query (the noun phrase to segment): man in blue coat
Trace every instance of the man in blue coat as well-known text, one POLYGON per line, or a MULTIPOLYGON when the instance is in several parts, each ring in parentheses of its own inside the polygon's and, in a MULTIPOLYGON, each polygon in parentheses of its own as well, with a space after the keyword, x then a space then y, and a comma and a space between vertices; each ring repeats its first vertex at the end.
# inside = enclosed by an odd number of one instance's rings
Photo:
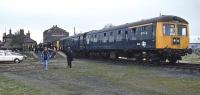
POLYGON ((45 70, 48 70, 48 61, 50 57, 50 53, 48 51, 47 47, 45 47, 43 52, 42 53, 42 58, 44 63, 43 64, 45 68, 45 70))

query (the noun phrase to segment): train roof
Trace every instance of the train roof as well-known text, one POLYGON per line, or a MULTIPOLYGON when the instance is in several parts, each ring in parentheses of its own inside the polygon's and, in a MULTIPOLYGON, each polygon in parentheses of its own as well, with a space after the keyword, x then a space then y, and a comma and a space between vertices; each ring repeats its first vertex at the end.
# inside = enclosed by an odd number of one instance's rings
POLYGON ((72 36, 60 38, 60 41, 67 39, 69 39, 75 37, 81 36, 85 34, 86 33, 80 33, 72 36))
POLYGON ((59 40, 62 40, 75 37, 84 35, 85 34, 90 34, 102 32, 109 31, 113 30, 120 29, 127 27, 131 27, 134 26, 147 24, 151 23, 162 22, 172 21, 176 20, 174 21, 179 21, 179 22, 188 24, 188 22, 184 19, 180 17, 176 16, 168 15, 163 15, 161 16, 149 19, 137 21, 138 22, 127 23, 122 25, 116 26, 110 27, 112 28, 108 28, 97 30, 92 30, 88 32, 83 33, 71 36, 62 38, 59 40))
POLYGON ((122 24, 124 25, 114 26, 110 28, 100 29, 102 30, 91 31, 90 33, 104 32, 107 31, 119 29, 127 27, 140 25, 152 23, 161 22, 174 21, 172 20, 178 21, 182 23, 184 23, 188 24, 188 22, 184 19, 180 17, 176 16, 167 15, 163 15, 161 16, 149 19, 139 21, 130 23, 122 24))

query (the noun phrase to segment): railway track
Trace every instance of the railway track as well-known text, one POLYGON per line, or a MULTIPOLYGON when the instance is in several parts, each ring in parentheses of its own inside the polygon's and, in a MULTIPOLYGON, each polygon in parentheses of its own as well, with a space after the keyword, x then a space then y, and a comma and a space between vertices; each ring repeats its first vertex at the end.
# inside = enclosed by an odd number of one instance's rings
POLYGON ((160 66, 167 68, 172 68, 184 70, 187 70, 192 73, 193 72, 199 72, 200 74, 200 64, 186 63, 178 63, 176 64, 163 64, 160 66))
POLYGON ((200 64, 188 63, 182 63, 180 62, 175 64, 167 63, 160 63, 156 62, 158 63, 143 62, 138 62, 134 60, 119 59, 115 60, 112 60, 114 64, 119 64, 124 65, 128 64, 126 65, 137 65, 146 66, 155 67, 170 68, 178 70, 188 71, 192 73, 195 72, 196 72, 200 73, 200 64))

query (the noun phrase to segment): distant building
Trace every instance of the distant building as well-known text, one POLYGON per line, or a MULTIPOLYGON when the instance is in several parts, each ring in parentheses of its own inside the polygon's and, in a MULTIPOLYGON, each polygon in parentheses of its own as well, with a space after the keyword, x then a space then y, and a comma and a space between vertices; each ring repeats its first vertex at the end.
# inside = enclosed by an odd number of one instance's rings
POLYGON ((200 49, 200 43, 190 43, 190 48, 195 49, 200 49))
POLYGON ((44 31, 43 34, 43 41, 44 43, 48 43, 53 41, 57 41, 61 38, 64 37, 68 37, 69 36, 69 32, 68 32, 65 30, 58 27, 57 26, 56 24, 55 26, 51 27, 51 28, 44 31))
POLYGON ((11 45, 12 39, 14 35, 12 34, 12 30, 10 28, 9 32, 10 33, 6 35, 6 33, 3 34, 3 47, 1 48, 11 49, 13 47, 11 45))
POLYGON ((9 32, 10 33, 6 35, 6 33, 3 34, 3 44, 2 48, 7 49, 28 49, 33 47, 33 46, 37 45, 37 42, 34 40, 30 38, 30 31, 27 32, 29 33, 25 33, 27 34, 25 36, 24 31, 25 30, 21 29, 18 31, 21 38, 22 37, 23 37, 22 42, 23 42, 21 47, 19 44, 12 45, 12 40, 13 42, 14 36, 17 34, 12 34, 12 30, 10 28, 9 32))
POLYGON ((200 43, 200 36, 198 35, 190 35, 190 43, 200 43))

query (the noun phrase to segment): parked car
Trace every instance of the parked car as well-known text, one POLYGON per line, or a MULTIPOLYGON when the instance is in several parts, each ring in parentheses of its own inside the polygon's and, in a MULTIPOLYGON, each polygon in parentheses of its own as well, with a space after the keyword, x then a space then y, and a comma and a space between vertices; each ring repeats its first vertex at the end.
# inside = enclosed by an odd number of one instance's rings
POLYGON ((24 57, 24 56, 18 53, 12 52, 10 51, 0 50, 0 62, 10 62, 19 63, 23 61, 24 57))

